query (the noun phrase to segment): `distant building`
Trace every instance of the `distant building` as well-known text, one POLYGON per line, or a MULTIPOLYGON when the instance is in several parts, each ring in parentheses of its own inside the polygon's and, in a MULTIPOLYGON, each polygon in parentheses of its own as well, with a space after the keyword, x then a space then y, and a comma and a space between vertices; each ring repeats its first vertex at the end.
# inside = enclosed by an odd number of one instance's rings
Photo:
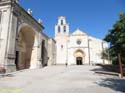
POLYGON ((69 26, 66 22, 66 18, 62 16, 58 18, 58 22, 55 26, 55 38, 57 50, 56 63, 57 64, 63 64, 74 65, 91 64, 95 64, 102 63, 100 64, 106 63, 104 64, 108 63, 108 61, 103 59, 101 59, 101 54, 102 50, 108 47, 108 44, 104 41, 100 39, 98 39, 88 35, 88 34, 84 32, 79 29, 78 29, 72 33, 68 33, 70 32, 69 30, 69 26))

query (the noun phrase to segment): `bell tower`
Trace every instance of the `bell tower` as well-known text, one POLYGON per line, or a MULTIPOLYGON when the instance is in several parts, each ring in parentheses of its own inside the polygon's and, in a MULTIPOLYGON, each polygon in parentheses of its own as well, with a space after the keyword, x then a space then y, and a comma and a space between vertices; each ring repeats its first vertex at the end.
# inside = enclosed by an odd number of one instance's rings
POLYGON ((64 16, 60 16, 59 18, 58 16, 58 22, 55 26, 55 38, 57 36, 64 35, 68 36, 69 34, 69 24, 66 23, 66 18, 64 16))
POLYGON ((69 24, 66 23, 66 18, 64 16, 60 16, 59 18, 58 16, 58 21, 56 25, 55 26, 55 34, 56 48, 57 53, 56 56, 57 54, 56 59, 56 64, 66 64, 67 62, 67 48, 68 50, 67 46, 68 48, 68 43, 67 43, 69 36, 69 24))

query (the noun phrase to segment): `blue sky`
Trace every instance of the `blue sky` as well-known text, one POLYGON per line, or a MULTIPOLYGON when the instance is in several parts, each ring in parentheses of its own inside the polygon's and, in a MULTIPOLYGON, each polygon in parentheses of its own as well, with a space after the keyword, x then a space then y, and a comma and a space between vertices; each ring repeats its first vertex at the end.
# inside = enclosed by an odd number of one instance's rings
POLYGON ((59 16, 65 16, 67 19, 67 23, 69 23, 70 27, 70 32, 72 32, 78 28, 90 35, 102 39, 107 34, 108 30, 112 28, 112 26, 118 18, 118 14, 121 12, 125 12, 125 0, 20 0, 20 4, 26 11, 28 8, 32 9, 34 18, 37 19, 41 18, 43 20, 43 24, 45 28, 44 31, 49 37, 54 37, 54 27, 57 22, 58 15, 59 16))

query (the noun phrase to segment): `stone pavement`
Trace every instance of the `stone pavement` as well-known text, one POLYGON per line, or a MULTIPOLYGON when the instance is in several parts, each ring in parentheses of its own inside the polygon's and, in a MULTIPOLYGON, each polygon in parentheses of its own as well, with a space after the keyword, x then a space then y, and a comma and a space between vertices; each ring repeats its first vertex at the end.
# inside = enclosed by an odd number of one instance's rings
POLYGON ((96 70, 100 70, 101 68, 97 66, 88 66, 84 65, 82 66, 68 66, 67 68, 64 66, 56 66, 46 67, 42 69, 24 70, 16 72, 13 73, 3 78, 0 78, 0 93, 125 93, 120 91, 122 91, 125 90, 125 79, 119 79, 119 78, 115 76, 103 75, 95 74, 94 72, 95 68, 96 70))

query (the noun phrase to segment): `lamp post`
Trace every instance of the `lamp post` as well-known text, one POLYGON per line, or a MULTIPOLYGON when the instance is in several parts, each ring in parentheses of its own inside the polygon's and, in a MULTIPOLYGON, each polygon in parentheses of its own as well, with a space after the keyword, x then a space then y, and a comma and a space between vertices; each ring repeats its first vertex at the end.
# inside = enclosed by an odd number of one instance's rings
MULTIPOLYGON (((104 41, 102 41, 102 51, 104 51, 104 41)), ((103 64, 105 64, 105 61, 103 57, 103 64)))
POLYGON ((66 64, 65 64, 67 68, 68 64, 68 46, 69 40, 67 40, 66 45, 67 49, 66 47, 66 64))
POLYGON ((90 43, 91 39, 88 39, 88 52, 89 64, 90 66, 90 58, 91 60, 90 51, 90 43))

